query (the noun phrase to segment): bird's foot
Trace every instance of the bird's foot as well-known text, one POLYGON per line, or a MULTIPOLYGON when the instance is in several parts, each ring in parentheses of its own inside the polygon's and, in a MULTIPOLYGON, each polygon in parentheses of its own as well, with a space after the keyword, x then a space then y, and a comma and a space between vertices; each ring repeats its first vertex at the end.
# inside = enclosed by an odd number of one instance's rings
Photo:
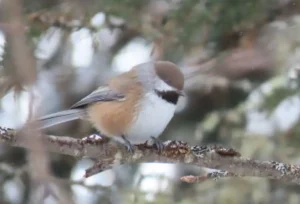
POLYGON ((158 151, 158 152, 162 152, 163 148, 164 150, 164 145, 160 140, 155 137, 151 136, 152 141, 153 139, 154 145, 158 151))
POLYGON ((122 138, 129 153, 130 152, 132 155, 134 152, 134 146, 129 142, 131 141, 127 140, 125 136, 122 136, 122 138))

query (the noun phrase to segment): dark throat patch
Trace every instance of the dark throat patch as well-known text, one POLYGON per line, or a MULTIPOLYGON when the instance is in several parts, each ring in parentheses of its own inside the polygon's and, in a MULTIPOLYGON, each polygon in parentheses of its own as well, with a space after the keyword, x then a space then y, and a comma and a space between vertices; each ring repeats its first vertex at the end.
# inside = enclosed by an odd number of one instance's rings
POLYGON ((155 90, 156 94, 164 100, 175 105, 177 104, 179 98, 179 94, 175 91, 161 91, 155 90))

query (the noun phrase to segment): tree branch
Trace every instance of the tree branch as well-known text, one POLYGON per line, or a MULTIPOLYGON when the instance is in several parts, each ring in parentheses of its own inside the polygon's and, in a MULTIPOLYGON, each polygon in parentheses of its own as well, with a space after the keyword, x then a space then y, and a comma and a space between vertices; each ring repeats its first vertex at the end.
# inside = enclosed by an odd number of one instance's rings
MULTIPOLYGON (((95 135, 89 136, 82 139, 77 139, 69 137, 65 137, 48 135, 43 135, 45 146, 51 152, 73 156, 79 158, 90 158, 95 160, 95 164, 90 168, 86 170, 85 177, 88 177, 100 172, 111 168, 116 165, 146 162, 175 163, 179 163, 214 169, 222 170, 221 173, 207 176, 207 178, 222 177, 244 177, 248 176, 269 178, 291 183, 295 183, 300 184, 300 166, 295 165, 291 165, 273 161, 259 161, 241 157, 237 151, 219 146, 191 146, 184 142, 180 141, 168 141, 164 142, 164 149, 160 152, 158 152, 152 142, 148 141, 143 144, 134 145, 135 152, 132 154, 127 151, 125 147, 116 143, 109 143, 107 140, 95 135)), ((26 143, 16 130, 0 127, 0 143, 20 147, 27 148, 28 143, 26 143)))

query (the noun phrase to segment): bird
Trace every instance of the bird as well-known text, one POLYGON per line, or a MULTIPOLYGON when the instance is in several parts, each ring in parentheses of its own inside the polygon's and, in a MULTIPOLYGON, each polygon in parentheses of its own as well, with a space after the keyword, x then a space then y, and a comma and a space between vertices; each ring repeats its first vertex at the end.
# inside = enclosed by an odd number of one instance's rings
POLYGON ((38 121, 41 129, 48 128, 55 125, 70 121, 79 119, 89 121, 94 128, 102 135, 112 139, 125 145, 130 152, 133 152, 133 144, 137 144, 142 143, 152 138, 159 149, 162 144, 157 138, 161 135, 175 114, 176 106, 180 97, 185 95, 183 90, 184 86, 184 75, 177 65, 169 61, 150 61, 135 65, 128 71, 111 78, 106 85, 101 86, 80 100, 68 109, 41 117, 38 121))

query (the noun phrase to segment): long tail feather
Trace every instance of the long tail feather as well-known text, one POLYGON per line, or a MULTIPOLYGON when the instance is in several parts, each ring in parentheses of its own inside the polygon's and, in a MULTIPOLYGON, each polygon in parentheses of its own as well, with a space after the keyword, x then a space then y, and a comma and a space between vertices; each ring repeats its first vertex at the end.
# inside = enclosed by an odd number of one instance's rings
POLYGON ((59 112, 44 116, 39 119, 40 127, 42 129, 46 128, 62 123, 78 119, 82 117, 84 115, 85 111, 82 109, 70 109, 72 110, 67 110, 59 112))

